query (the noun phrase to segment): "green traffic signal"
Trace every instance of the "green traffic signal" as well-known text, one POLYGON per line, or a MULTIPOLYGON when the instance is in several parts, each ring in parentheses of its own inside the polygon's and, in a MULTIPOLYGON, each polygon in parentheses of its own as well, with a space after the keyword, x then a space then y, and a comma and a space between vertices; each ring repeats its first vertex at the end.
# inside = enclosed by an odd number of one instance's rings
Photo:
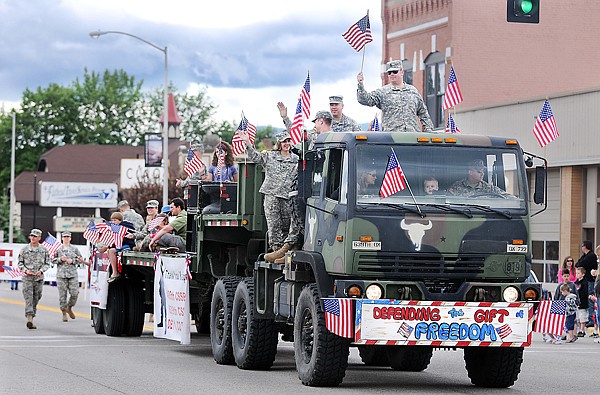
POLYGON ((507 0, 507 22, 530 23, 539 23, 539 16, 540 0, 507 0))
POLYGON ((528 0, 523 0, 522 2, 521 0, 520 7, 521 11, 525 14, 529 14, 532 11, 533 7, 532 1, 528 0))

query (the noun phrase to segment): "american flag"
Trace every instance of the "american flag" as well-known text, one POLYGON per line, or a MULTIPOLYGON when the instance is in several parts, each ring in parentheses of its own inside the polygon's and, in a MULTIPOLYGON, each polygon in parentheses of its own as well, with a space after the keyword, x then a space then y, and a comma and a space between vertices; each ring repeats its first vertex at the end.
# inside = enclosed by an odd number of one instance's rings
POLYGON ((369 18, 368 13, 367 15, 351 26, 342 36, 357 52, 363 49, 366 44, 373 41, 371 33, 369 18))
POLYGON ((409 338, 414 328, 405 322, 403 322, 397 332, 406 338, 409 338))
POLYGON ((124 237, 127 233, 127 228, 123 226, 117 224, 111 223, 106 224, 108 225, 109 229, 113 236, 113 241, 115 245, 116 248, 121 248, 123 245, 123 239, 124 237))
POLYGON ((94 222, 94 220, 90 220, 90 222, 83 234, 83 237, 87 240, 92 244, 96 244, 98 242, 99 236, 100 236, 97 228, 94 222))
POLYGON ((196 172, 200 171, 204 166, 202 162, 191 148, 190 148, 187 155, 184 166, 184 171, 189 177, 193 176, 196 172))
POLYGON ((215 179, 212 181, 223 181, 223 177, 222 170, 224 165, 225 167, 225 154, 223 149, 221 143, 219 143, 218 149, 216 170, 218 175, 218 180, 215 176, 215 179))
POLYGON ((58 241, 55 237, 49 234, 46 238, 42 243, 43 246, 47 249, 49 253, 51 258, 55 255, 56 251, 62 246, 62 243, 58 241))
POLYGON ((354 338, 353 327, 353 303, 352 299, 347 299, 323 298, 326 326, 326 328, 331 332, 341 337, 350 338, 354 338))
POLYGON ((299 97, 297 106, 296 111, 290 130, 290 135, 293 145, 294 145, 304 140, 304 134, 302 130, 303 126, 302 107, 302 103, 299 97))
POLYGON ((98 239, 97 244, 103 244, 110 247, 114 244, 114 238, 113 234, 108 226, 109 225, 105 222, 97 224, 96 223, 96 228, 100 234, 98 239))
POLYGON ((304 116, 307 120, 310 116, 311 101, 310 90, 310 75, 311 74, 307 73, 307 77, 303 86, 302 90, 300 94, 300 98, 302 102, 302 108, 304 116))
POLYGON ((186 255, 186 273, 189 280, 193 280, 191 279, 193 278, 190 270, 190 266, 192 261, 191 255, 186 255))
POLYGON ((380 124, 377 116, 376 115, 374 119, 372 122, 371 127, 369 131, 375 132, 379 132, 380 130, 380 124))
POLYGON ((537 313, 536 326, 535 331, 541 333, 550 333, 558 335, 562 335, 564 325, 566 316, 566 300, 552 300, 554 301, 544 300, 545 301, 540 301, 537 313))
POLYGON ((148 230, 150 230, 154 229, 159 225, 165 220, 165 217, 159 216, 157 216, 157 217, 151 220, 148 225, 148 230))
POLYGON ((4 265, 1 267, 5 270, 3 271, 8 274, 11 278, 15 279, 20 277, 25 276, 25 273, 21 271, 17 268, 15 267, 14 269, 12 266, 4 265))
POLYGON ((548 100, 546 99, 534 126, 533 133, 542 148, 550 142, 555 140, 559 135, 556 124, 550 104, 548 100))
POLYGON ((389 159, 385 174, 384 175, 380 191, 380 195, 383 199, 405 189, 407 186, 406 179, 401 167, 398 161, 394 151, 392 149, 392 153, 389 159))
POLYGON ((497 328, 496 329, 502 340, 503 339, 504 339, 512 333, 512 330, 508 324, 505 324, 497 328))
POLYGON ((456 76, 453 66, 452 65, 448 80, 448 86, 445 95, 443 103, 443 110, 446 110, 458 104, 463 101, 462 93, 461 92, 456 76))
POLYGON ((234 155, 237 156, 245 151, 245 144, 243 140, 239 136, 239 131, 247 132, 251 144, 255 144, 254 143, 256 136, 256 126, 250 123, 244 115, 242 115, 242 118, 238 127, 238 128, 233 137, 232 144, 232 150, 234 155))
POLYGON ((452 118, 452 114, 449 114, 448 120, 445 131, 446 133, 459 134, 461 133, 459 128, 457 127, 453 117, 452 118))

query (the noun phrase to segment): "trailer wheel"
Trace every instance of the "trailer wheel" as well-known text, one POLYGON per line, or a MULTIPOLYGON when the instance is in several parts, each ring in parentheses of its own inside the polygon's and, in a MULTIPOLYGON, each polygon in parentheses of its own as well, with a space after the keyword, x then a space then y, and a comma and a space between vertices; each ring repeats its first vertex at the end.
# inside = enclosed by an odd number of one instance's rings
POLYGON ((145 312, 144 306, 145 302, 145 294, 141 282, 137 281, 130 281, 126 290, 128 299, 127 308, 127 313, 125 321, 124 332, 126 336, 138 337, 142 334, 144 326, 145 312))
POLYGON ((385 346, 357 346, 359 354, 363 363, 367 366, 376 366, 374 367, 382 366, 389 367, 390 365, 385 346))
POLYGON ((91 311, 92 325, 96 334, 103 334, 105 333, 103 320, 103 310, 97 307, 91 307, 91 311))
POLYGON ((117 337, 122 335, 125 323, 125 309, 126 311, 125 289, 122 281, 118 281, 109 285, 108 295, 106 308, 103 312, 103 316, 104 330, 107 335, 117 337))
POLYGON ((214 359, 217 363, 226 365, 234 363, 231 335, 231 320, 234 296, 237 285, 242 277, 226 276, 218 280, 214 288, 211 305, 210 322, 210 335, 212 351, 214 359))
POLYGON ((517 379, 523 359, 523 348, 494 348, 468 347, 464 349, 464 358, 467 371, 472 384, 480 387, 497 388, 504 388, 512 386, 517 379))
POLYGON ((278 332, 274 320, 264 319, 258 319, 254 317, 254 284, 252 278, 247 278, 238 284, 235 294, 232 313, 232 344, 234 357, 236 364, 240 369, 255 370, 265 370, 270 368, 273 364, 277 352, 278 332))
POLYGON ((294 349, 296 366, 300 380, 306 386, 337 386, 343 381, 348 362, 350 339, 345 339, 333 334, 326 328, 325 317, 316 285, 311 284, 303 288, 298 299, 294 321, 294 349))
POLYGON ((418 372, 425 370, 429 364, 433 354, 433 350, 431 347, 421 346, 391 346, 386 348, 390 366, 395 370, 401 371, 418 372))

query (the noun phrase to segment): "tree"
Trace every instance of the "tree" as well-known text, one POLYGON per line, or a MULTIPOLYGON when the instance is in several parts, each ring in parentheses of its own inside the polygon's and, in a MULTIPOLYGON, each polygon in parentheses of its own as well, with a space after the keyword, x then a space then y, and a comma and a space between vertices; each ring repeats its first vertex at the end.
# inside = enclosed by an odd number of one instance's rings
MULTIPOLYGON (((9 198, 5 195, 0 195, 0 230, 4 231, 5 238, 8 238, 9 233, 10 217, 10 203, 9 198)), ((14 226, 13 231, 13 242, 18 243, 26 243, 27 240, 20 229, 14 226)))

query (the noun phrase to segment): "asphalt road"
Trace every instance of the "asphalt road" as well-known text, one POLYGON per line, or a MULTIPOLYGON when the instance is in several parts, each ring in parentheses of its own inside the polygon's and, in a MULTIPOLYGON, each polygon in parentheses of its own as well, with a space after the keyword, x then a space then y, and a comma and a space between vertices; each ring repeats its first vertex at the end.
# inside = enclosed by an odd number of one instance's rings
POLYGON ((535 393, 560 394, 588 391, 598 374, 598 364, 600 360, 600 346, 587 337, 579 339, 575 344, 552 345, 543 343, 539 334, 534 334, 534 344, 526 350, 519 380, 510 389, 498 390, 481 389, 471 385, 464 367, 462 351, 435 351, 430 365, 426 371, 418 373, 395 372, 388 368, 373 368, 362 365, 356 349, 351 349, 349 365, 343 384, 336 388, 309 388, 301 384, 295 371, 292 343, 280 342, 275 364, 270 371, 243 371, 234 366, 218 366, 212 359, 209 336, 192 333, 191 345, 183 346, 173 341, 153 338, 150 325, 139 338, 118 338, 95 334, 91 324, 86 290, 82 290, 78 305, 74 308, 77 318, 66 323, 61 321, 56 287, 45 286, 36 321, 37 331, 25 328, 24 307, 21 291, 11 291, 8 283, 0 283, 0 394, 164 394, 168 393, 189 394, 298 394, 335 393, 354 394, 387 393, 407 393, 476 394, 480 393, 529 394, 535 393))

